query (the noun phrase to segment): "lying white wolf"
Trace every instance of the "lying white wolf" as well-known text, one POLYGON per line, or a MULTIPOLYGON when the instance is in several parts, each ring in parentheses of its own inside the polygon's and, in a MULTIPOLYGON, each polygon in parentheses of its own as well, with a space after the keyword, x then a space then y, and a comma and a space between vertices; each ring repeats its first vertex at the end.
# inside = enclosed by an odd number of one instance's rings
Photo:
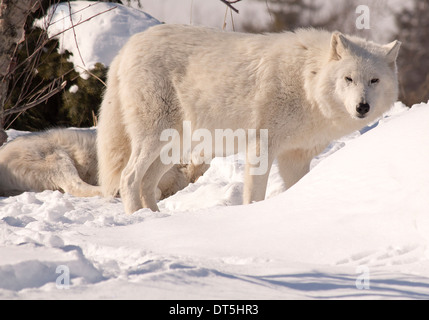
MULTIPOLYGON (((101 189, 98 185, 96 142, 96 129, 54 129, 45 132, 28 134, 18 137, 0 148, 0 196, 12 196, 27 191, 39 192, 45 190, 58 190, 82 197, 101 196, 101 189)), ((193 165, 187 166, 177 165, 167 172, 158 185, 157 199, 161 199, 167 197, 184 188, 191 182, 195 181, 203 172, 201 168, 193 165)))
POLYGON ((247 150, 247 159, 243 200, 245 204, 264 199, 269 171, 273 160, 277 157, 281 174, 288 188, 308 172, 311 159, 325 148, 331 141, 366 125, 382 115, 396 101, 398 93, 396 60, 400 44, 398 40, 386 45, 380 45, 360 38, 311 29, 275 34, 261 35, 225 32, 201 27, 170 25, 158 25, 132 37, 111 64, 108 76, 107 88, 101 108, 98 129, 99 177, 104 196, 111 196, 120 190, 126 213, 130 214, 143 207, 158 210, 155 194, 157 182, 172 165, 161 162, 161 152, 166 144, 160 137, 165 130, 175 130, 181 134, 184 121, 190 122, 195 129, 204 128, 212 132, 218 129, 269 130, 266 145, 256 141, 256 155, 260 156, 265 149, 269 169, 263 174, 251 174, 255 163, 247 150))

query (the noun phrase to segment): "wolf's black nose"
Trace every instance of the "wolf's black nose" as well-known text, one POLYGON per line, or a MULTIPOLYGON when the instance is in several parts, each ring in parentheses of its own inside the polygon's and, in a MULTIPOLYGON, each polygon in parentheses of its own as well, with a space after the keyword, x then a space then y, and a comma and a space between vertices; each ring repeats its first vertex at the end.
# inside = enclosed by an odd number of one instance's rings
POLYGON ((370 105, 367 103, 359 103, 359 104, 356 108, 356 110, 359 114, 363 116, 364 115, 369 112, 370 108, 370 105))

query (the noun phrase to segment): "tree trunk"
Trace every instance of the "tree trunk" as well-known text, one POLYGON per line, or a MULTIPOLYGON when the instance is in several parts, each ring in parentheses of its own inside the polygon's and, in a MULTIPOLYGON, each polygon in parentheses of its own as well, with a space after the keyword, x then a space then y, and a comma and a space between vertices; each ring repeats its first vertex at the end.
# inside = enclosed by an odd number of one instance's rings
POLYGON ((30 13, 35 11, 40 6, 40 0, 0 0, 0 145, 2 144, 1 137, 4 136, 4 109, 8 93, 10 71, 13 71, 11 67, 17 45, 23 41, 25 36, 25 32, 24 28, 27 17, 30 13))

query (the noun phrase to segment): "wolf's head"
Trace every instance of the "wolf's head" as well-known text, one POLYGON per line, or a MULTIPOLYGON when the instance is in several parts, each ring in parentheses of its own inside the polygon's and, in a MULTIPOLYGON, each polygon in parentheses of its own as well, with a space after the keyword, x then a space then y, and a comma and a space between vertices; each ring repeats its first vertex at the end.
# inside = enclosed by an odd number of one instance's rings
POLYGON ((355 37, 345 36, 338 32, 334 32, 331 37, 329 63, 329 70, 326 75, 331 86, 333 86, 332 98, 335 102, 334 104, 341 107, 345 111, 354 119, 373 119, 380 116, 396 101, 398 93, 397 72, 396 61, 400 45, 400 41, 394 41, 386 45, 380 45, 355 37))

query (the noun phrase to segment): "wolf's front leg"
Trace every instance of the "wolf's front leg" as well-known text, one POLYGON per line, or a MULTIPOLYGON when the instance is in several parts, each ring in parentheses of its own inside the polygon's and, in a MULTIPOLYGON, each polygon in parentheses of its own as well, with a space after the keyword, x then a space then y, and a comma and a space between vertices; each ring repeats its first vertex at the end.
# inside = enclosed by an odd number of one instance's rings
POLYGON ((301 179, 303 176, 309 172, 310 163, 315 154, 309 150, 298 149, 294 149, 283 152, 277 158, 280 174, 284 181, 286 189, 288 189, 301 179))
POLYGON ((264 200, 270 171, 274 158, 272 154, 268 149, 268 143, 264 143, 264 145, 257 145, 256 152, 252 152, 252 148, 248 148, 246 158, 243 198, 243 204, 249 204, 255 201, 260 201, 264 200))
POLYGON ((246 171, 244 181, 243 204, 249 204, 256 201, 261 201, 265 199, 265 196, 269 174, 268 170, 266 174, 260 175, 255 175, 249 174, 248 169, 246 171))

